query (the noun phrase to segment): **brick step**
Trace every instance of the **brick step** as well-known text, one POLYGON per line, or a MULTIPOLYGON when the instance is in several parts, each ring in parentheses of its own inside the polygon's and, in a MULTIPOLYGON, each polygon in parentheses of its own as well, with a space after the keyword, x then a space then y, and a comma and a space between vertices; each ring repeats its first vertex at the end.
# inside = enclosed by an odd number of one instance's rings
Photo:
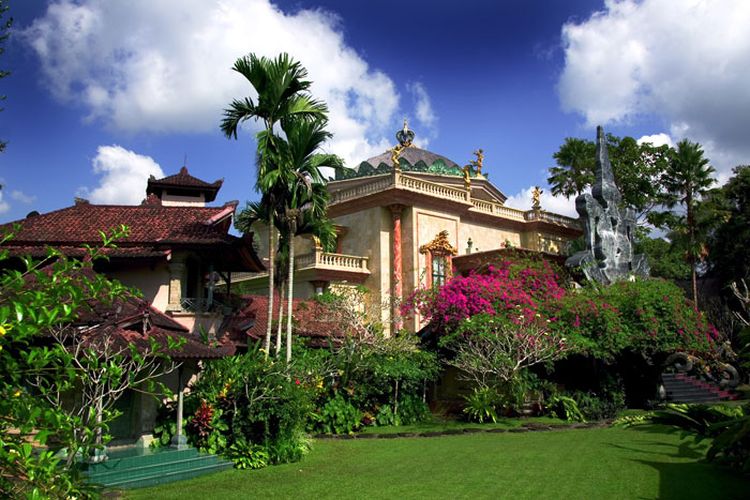
POLYGON ((667 400, 678 402, 700 402, 705 403, 725 400, 736 399, 736 395, 719 387, 718 385, 692 377, 683 373, 663 373, 662 380, 666 392, 667 400))

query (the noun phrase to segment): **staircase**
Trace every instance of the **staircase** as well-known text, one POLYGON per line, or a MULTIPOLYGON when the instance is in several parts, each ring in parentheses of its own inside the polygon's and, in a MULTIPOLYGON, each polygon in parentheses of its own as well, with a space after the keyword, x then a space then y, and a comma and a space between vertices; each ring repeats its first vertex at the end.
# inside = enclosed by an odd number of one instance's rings
POLYGON ((202 453, 192 448, 187 450, 163 449, 153 451, 132 449, 108 452, 108 461, 94 464, 87 464, 85 472, 91 482, 105 487, 128 488, 142 487, 171 482, 195 477, 203 474, 227 469, 232 467, 232 463, 218 456, 202 453))
POLYGON ((666 391, 666 400, 672 402, 697 403, 708 403, 720 401, 738 399, 737 395, 730 391, 724 390, 715 384, 701 380, 693 376, 682 373, 663 373, 662 378, 663 384, 666 391))

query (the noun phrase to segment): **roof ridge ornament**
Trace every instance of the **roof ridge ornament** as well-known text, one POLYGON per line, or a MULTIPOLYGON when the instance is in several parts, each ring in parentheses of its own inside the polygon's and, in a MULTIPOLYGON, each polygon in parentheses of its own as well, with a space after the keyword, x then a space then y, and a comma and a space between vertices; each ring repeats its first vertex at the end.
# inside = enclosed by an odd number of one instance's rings
POLYGON ((399 143, 391 149, 391 159, 394 171, 399 172, 401 171, 399 158, 405 149, 412 146, 412 142, 414 138, 415 134, 413 131, 408 129, 408 122, 406 118, 404 119, 403 129, 396 132, 396 137, 399 143))
POLYGON ((408 127, 408 122, 406 118, 404 118, 403 129, 396 133, 396 137, 400 145, 407 147, 411 147, 415 135, 414 131, 410 130, 408 127))

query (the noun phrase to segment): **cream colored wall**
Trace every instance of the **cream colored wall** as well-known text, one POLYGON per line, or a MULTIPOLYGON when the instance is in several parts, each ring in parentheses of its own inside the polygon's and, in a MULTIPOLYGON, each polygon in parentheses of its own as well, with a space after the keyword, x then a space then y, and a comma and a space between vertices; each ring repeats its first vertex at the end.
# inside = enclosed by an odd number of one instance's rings
MULTIPOLYGON (((345 254, 369 257, 368 266, 371 274, 363 283, 373 294, 373 301, 381 304, 389 300, 390 293, 391 253, 391 217, 390 212, 387 208, 375 207, 363 211, 334 218, 335 224, 348 228, 348 232, 341 240, 341 252, 345 254)), ((390 311, 386 306, 381 313, 382 321, 386 326, 390 321, 390 311)))
MULTIPOLYGON (((254 234, 254 238, 257 245, 258 256, 262 259, 268 259, 268 225, 258 222, 256 222, 252 227, 254 234)), ((313 243, 310 236, 298 236, 294 238, 295 254, 297 256, 312 252, 313 248, 313 243)), ((278 241, 278 230, 274 237, 274 245, 276 245, 278 241)))
POLYGON ((193 196, 185 196, 175 195, 163 193, 161 197, 162 205, 165 206, 205 206, 205 195, 201 193, 199 197, 193 196))
POLYGON ((484 251, 502 248, 504 243, 509 242, 513 246, 522 246, 520 233, 506 229, 502 229, 488 225, 484 225, 473 223, 465 223, 461 225, 459 237, 460 242, 459 251, 459 255, 465 255, 469 236, 473 242, 472 251, 484 251))
POLYGON ((153 269, 149 267, 145 267, 138 269, 130 269, 117 271, 109 273, 109 276, 120 281, 126 285, 139 289, 143 294, 143 298, 148 301, 157 309, 161 311, 165 311, 168 303, 169 281, 169 271, 167 262, 156 264, 153 269))

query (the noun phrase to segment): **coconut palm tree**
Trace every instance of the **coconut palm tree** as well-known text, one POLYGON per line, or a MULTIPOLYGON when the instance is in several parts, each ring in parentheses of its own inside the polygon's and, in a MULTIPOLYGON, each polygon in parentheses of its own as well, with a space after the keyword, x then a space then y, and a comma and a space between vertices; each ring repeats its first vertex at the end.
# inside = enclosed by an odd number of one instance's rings
POLYGON ((328 167, 337 169, 343 167, 342 161, 337 155, 317 153, 321 147, 332 135, 325 130, 327 123, 326 119, 302 120, 292 116, 281 120, 281 126, 286 138, 277 140, 276 145, 276 156, 279 168, 269 170, 262 180, 263 186, 278 193, 283 197, 283 213, 281 219, 288 235, 289 249, 287 306, 286 351, 287 362, 291 361, 292 312, 294 260, 295 256, 293 242, 294 236, 317 227, 316 231, 327 240, 336 235, 330 223, 325 224, 328 195, 320 168, 328 167))
MULTIPOLYGON (((274 208, 278 206, 276 194, 259 181, 265 178, 268 172, 278 168, 273 159, 277 137, 274 133, 274 127, 285 117, 295 117, 302 120, 309 120, 326 117, 327 109, 325 104, 312 98, 308 91, 311 82, 307 80, 307 70, 285 53, 273 59, 250 54, 237 60, 232 69, 241 74, 249 81, 257 95, 255 99, 248 97, 234 100, 224 112, 221 128, 226 137, 237 139, 239 124, 249 120, 259 121, 263 123, 264 129, 256 135, 258 174, 255 188, 266 196, 263 202, 274 208)), ((268 322, 264 346, 268 355, 270 342, 273 305, 274 275, 273 255, 274 249, 274 231, 275 211, 270 209, 266 221, 268 229, 269 275, 268 322)))
POLYGON ((685 216, 674 218, 673 221, 679 221, 672 229, 676 232, 684 234, 688 262, 691 268, 692 292, 694 302, 697 308, 698 301, 696 263, 704 256, 705 245, 698 237, 698 221, 696 217, 696 207, 701 197, 706 194, 715 181, 714 175, 715 169, 709 165, 709 160, 705 157, 701 145, 685 139, 679 143, 663 175, 661 180, 667 194, 665 201, 665 205, 671 208, 679 204, 685 206, 685 216))

